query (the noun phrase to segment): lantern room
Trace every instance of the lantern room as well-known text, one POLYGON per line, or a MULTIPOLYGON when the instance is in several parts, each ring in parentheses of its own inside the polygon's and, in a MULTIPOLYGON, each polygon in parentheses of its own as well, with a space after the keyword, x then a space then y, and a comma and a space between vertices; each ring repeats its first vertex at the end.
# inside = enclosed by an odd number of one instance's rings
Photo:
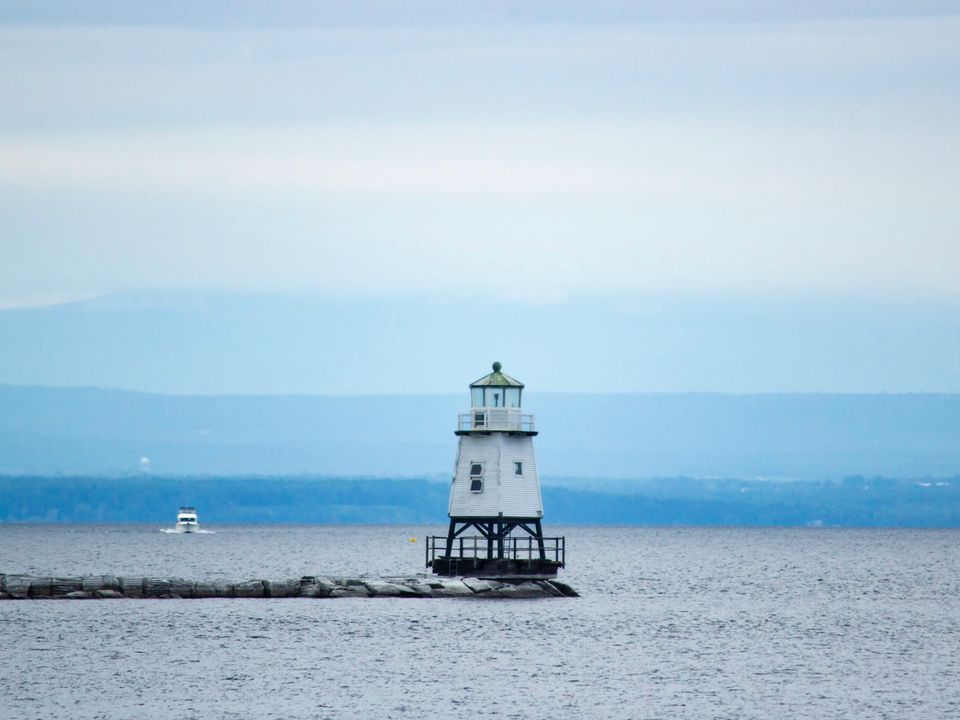
POLYGON ((522 391, 524 387, 522 383, 503 373, 499 362, 494 362, 493 367, 493 372, 476 381, 470 385, 472 408, 520 408, 522 391))

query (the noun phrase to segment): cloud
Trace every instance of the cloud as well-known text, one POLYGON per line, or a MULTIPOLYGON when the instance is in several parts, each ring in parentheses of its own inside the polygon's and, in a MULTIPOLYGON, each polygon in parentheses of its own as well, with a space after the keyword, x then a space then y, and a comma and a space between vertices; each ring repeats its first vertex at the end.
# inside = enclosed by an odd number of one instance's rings
POLYGON ((676 0, 667 4, 656 0, 619 0, 559 2, 552 0, 529 0, 521 4, 508 0, 488 0, 482 3, 439 3, 432 0, 359 0, 350 3, 312 0, 235 0, 227 6, 183 0, 167 0, 161 4, 147 0, 101 0, 95 3, 78 3, 67 0, 7 0, 0 9, 0 18, 6 22, 69 25, 127 25, 208 28, 430 26, 545 24, 627 24, 669 22, 792 21, 830 18, 923 16, 950 13, 956 9, 951 0, 914 0, 907 6, 895 0, 806 0, 802 2, 759 0, 676 0))
POLYGON ((703 209, 868 210, 896 205, 951 209, 958 190, 957 165, 960 160, 960 143, 950 134, 812 128, 713 120, 706 122, 571 123, 547 125, 494 124, 392 125, 182 130, 0 139, 0 185, 13 189, 55 189, 100 192, 118 196, 149 195, 268 200, 293 196, 303 198, 552 198, 562 201, 703 209))
POLYGON ((563 26, 201 30, 165 27, 10 26, 0 30, 0 213, 0 284, 9 298, 50 297, 171 284, 239 288, 293 288, 359 294, 402 292, 481 293, 538 302, 582 294, 664 289, 703 292, 755 289, 957 292, 960 168, 957 18, 889 19, 820 22, 563 26))

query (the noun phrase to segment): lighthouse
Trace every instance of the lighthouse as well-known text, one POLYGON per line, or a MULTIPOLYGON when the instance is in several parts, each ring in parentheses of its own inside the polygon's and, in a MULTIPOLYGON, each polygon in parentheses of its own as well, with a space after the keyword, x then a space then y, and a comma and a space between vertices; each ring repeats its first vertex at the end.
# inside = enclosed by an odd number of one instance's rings
POLYGON ((446 537, 436 536, 428 538, 426 563, 439 575, 466 575, 489 578, 553 578, 565 561, 565 546, 563 537, 544 537, 542 528, 543 508, 533 443, 536 433, 534 416, 521 410, 524 384, 504 373, 500 362, 494 362, 491 373, 470 384, 471 406, 469 412, 457 415, 458 448, 449 500, 449 529, 446 537))

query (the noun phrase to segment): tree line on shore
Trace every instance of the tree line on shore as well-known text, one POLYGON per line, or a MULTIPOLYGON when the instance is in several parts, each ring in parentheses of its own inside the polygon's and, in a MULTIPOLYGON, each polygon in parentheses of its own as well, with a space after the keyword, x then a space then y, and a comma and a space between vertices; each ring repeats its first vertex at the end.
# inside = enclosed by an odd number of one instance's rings
MULTIPOLYGON (((449 484, 432 479, 303 476, 295 477, 90 477, 0 476, 0 522, 117 523, 171 523, 180 504, 199 507, 201 523, 332 523, 434 524, 445 523, 449 484)), ((543 490, 545 520, 552 524, 874 527, 960 527, 960 476, 898 479, 851 476, 837 480, 809 481, 680 478, 604 481, 545 479, 543 490)))

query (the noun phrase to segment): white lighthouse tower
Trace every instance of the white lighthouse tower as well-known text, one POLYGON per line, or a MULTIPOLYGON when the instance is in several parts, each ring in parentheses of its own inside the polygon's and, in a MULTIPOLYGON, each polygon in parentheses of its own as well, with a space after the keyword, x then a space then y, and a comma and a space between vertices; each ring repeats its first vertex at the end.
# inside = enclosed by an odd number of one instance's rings
POLYGON ((544 538, 542 528, 543 508, 532 438, 537 435, 533 415, 523 413, 521 406, 524 385, 501 371, 501 363, 495 362, 491 373, 471 384, 471 412, 459 414, 456 433, 459 441, 449 503, 450 524, 447 537, 428 537, 427 565, 440 575, 473 575, 483 577, 553 577, 564 562, 564 538, 544 538), (472 527, 479 535, 464 535, 472 527))

